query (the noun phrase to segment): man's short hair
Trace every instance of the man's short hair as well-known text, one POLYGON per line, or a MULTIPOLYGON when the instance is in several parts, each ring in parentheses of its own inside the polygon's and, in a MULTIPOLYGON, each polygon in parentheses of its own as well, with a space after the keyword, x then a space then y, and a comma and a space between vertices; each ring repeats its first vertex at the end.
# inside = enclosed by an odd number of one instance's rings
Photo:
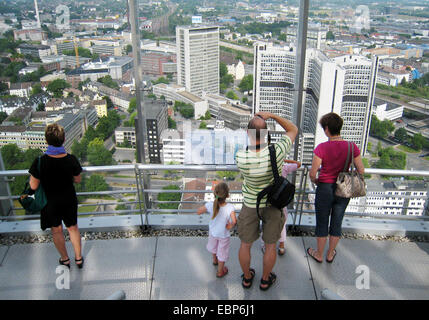
POLYGON ((249 121, 248 126, 248 130, 251 130, 252 136, 254 131, 256 140, 260 141, 261 139, 261 130, 263 130, 263 134, 264 134, 262 138, 265 138, 265 136, 267 132, 267 124, 265 120, 261 117, 259 116, 255 116, 249 121), (262 124, 261 120, 263 120, 264 125, 262 127, 261 124, 262 124))
POLYGON ((321 118, 319 122, 324 130, 328 128, 331 135, 339 135, 341 131, 343 124, 343 119, 337 114, 332 112, 327 114, 326 114, 321 118))
POLYGON ((65 140, 65 133, 64 128, 56 123, 47 126, 45 130, 45 137, 48 144, 54 146, 54 147, 58 147, 62 146, 65 140))

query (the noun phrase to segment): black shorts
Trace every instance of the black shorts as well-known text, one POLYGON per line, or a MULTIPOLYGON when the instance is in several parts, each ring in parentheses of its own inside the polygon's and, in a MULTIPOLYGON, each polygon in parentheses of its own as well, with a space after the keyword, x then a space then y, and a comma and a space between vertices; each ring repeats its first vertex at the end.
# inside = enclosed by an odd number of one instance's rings
POLYGON ((77 224, 77 217, 78 207, 77 202, 75 203, 56 205, 48 202, 47 206, 42 210, 41 215, 41 229, 44 230, 48 228, 56 227, 60 226, 63 221, 67 228, 73 226, 77 224))

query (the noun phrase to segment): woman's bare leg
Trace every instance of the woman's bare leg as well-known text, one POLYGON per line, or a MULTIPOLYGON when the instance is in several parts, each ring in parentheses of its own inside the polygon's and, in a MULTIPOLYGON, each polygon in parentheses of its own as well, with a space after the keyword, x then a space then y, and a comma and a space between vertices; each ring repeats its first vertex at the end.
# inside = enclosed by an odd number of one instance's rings
POLYGON ((60 255, 62 261, 67 261, 65 260, 69 259, 67 251, 65 244, 65 240, 63 232, 63 228, 61 224, 60 226, 56 227, 51 227, 51 231, 53 239, 54 244, 60 255))
POLYGON ((70 240, 73 246, 75 254, 75 259, 79 260, 80 259, 82 258, 81 249, 81 237, 80 232, 77 226, 78 225, 75 225, 68 228, 67 227, 70 236, 70 240))
POLYGON ((331 261, 334 255, 334 251, 336 247, 337 246, 340 239, 340 237, 334 236, 330 236, 329 239, 329 248, 327 254, 327 259, 331 261))

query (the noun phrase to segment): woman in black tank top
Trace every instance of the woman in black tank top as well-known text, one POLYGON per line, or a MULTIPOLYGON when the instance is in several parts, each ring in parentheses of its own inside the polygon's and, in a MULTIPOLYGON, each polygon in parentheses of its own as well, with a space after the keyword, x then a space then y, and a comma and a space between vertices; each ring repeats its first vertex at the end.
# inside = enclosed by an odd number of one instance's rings
POLYGON ((41 226, 42 230, 51 228, 54 243, 60 255, 59 263, 70 268, 70 261, 65 244, 62 224, 64 223, 69 233, 71 242, 73 246, 75 255, 75 262, 78 267, 82 269, 84 260, 81 253, 81 236, 77 224, 77 213, 78 203, 74 183, 79 183, 81 179, 80 175, 82 168, 77 159, 74 155, 67 154, 63 146, 65 136, 64 129, 57 124, 52 124, 47 126, 45 133, 46 140, 49 146, 46 152, 40 159, 40 171, 38 167, 38 159, 35 159, 29 171, 31 175, 30 180, 30 186, 32 190, 36 190, 41 183, 47 198, 47 205, 41 210, 41 226))

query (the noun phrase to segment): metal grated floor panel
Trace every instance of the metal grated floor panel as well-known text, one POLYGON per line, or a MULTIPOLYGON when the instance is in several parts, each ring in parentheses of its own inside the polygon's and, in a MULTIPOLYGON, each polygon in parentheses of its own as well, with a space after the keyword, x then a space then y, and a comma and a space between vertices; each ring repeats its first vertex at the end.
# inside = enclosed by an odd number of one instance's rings
POLYGON ((3 260, 4 260, 9 248, 8 246, 0 246, 0 268, 2 265, 3 260))
MULTIPOLYGON (((83 241, 83 254, 86 259, 84 269, 80 270, 75 266, 73 260, 70 275, 70 289, 57 290, 56 286, 57 276, 56 269, 59 257, 53 244, 16 245, 11 247, 0 271, 0 299, 104 299, 117 290, 123 290, 127 292, 127 299, 149 299, 150 286, 156 238, 143 238, 141 239, 130 239, 83 241)), ((71 259, 75 259, 71 245, 67 242, 67 248, 71 259)))
MULTIPOLYGON (((310 264, 316 289, 319 299, 321 290, 327 288, 335 292, 346 299, 429 299, 429 258, 428 251, 423 250, 418 246, 428 244, 400 243, 389 241, 353 240, 347 239, 341 239, 337 248, 337 255, 332 265, 324 261, 321 265, 309 257, 310 264), (363 270, 360 266, 367 266, 369 273, 369 289, 358 289, 356 283, 362 283, 363 270)), ((316 238, 304 238, 305 246, 316 248, 316 238)))
MULTIPOLYGON (((71 289, 67 290, 56 289, 58 253, 52 243, 0 246, 0 258, 4 261, 0 268, 0 299, 104 299, 117 290, 125 291, 127 299, 143 300, 156 299, 186 300, 190 299, 205 300, 254 300, 311 299, 321 298, 320 291, 327 288, 347 299, 429 299, 429 243, 401 243, 390 241, 378 241, 341 239, 338 248, 338 254, 333 264, 324 263, 318 264, 306 255, 305 248, 316 244, 316 238, 287 237, 285 256, 278 257, 274 271, 278 276, 278 282, 267 292, 260 291, 258 287, 262 271, 262 254, 259 240, 252 246, 252 266, 256 271, 256 277, 251 289, 246 290, 241 287, 241 270, 238 260, 239 239, 234 236, 231 240, 230 258, 227 263, 230 273, 220 280, 215 275, 216 269, 211 262, 211 254, 206 250, 207 238, 195 237, 147 237, 149 238, 83 241, 83 250, 86 260, 84 270, 79 270, 73 263, 70 274, 71 289), (355 268, 361 265, 368 266, 370 273, 370 290, 357 289, 355 284, 358 276, 355 268)), ((70 256, 74 258, 71 245, 67 243, 70 256)))
POLYGON ((262 254, 259 241, 255 242, 252 248, 252 266, 257 273, 251 290, 244 290, 241 285, 241 269, 238 259, 238 252, 240 244, 240 240, 234 236, 231 240, 230 257, 226 264, 229 269, 228 275, 221 279, 215 278, 216 267, 212 265, 211 254, 206 250, 207 238, 172 238, 160 237, 158 241, 157 254, 155 265, 152 299, 178 299, 182 300, 193 299, 261 300, 270 299, 315 299, 314 291, 309 272, 307 262, 303 253, 301 238, 289 238, 286 243, 287 253, 283 256, 278 258, 274 271, 278 276, 277 283, 265 293, 258 288, 262 272, 262 254))

